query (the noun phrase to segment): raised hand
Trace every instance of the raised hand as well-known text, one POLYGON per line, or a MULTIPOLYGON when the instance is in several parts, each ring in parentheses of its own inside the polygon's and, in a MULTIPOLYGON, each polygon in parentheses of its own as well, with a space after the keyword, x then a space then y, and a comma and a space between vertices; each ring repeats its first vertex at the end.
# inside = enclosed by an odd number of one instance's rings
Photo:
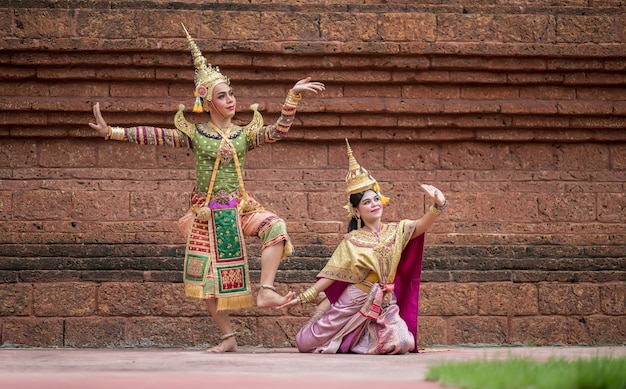
POLYGON ((438 206, 442 206, 445 204, 446 200, 445 196, 443 194, 439 189, 432 185, 424 184, 420 185, 420 186, 425 193, 431 198, 435 201, 438 206))
POLYGON ((100 136, 104 137, 108 134, 108 127, 106 122, 103 118, 99 106, 99 102, 96 102, 93 107, 93 112, 96 119, 96 123, 88 123, 90 127, 97 131, 100 136))
POLYGON ((296 83, 292 89, 293 93, 298 94, 307 91, 313 92, 317 94, 317 93, 325 90, 325 85, 320 82, 311 81, 311 77, 307 77, 307 78, 300 80, 296 83))

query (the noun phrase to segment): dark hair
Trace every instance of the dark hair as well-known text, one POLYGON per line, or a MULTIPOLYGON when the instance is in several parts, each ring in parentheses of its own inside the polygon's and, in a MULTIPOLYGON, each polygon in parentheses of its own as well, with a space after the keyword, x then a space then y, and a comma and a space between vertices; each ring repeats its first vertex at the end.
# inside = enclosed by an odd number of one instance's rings
MULTIPOLYGON (((350 203, 354 209, 357 209, 360 203, 360 202, 364 195, 369 189, 368 190, 354 194, 351 194, 349 199, 350 203)), ((363 226, 363 221, 355 216, 350 219, 348 226, 348 232, 355 230, 363 226)))

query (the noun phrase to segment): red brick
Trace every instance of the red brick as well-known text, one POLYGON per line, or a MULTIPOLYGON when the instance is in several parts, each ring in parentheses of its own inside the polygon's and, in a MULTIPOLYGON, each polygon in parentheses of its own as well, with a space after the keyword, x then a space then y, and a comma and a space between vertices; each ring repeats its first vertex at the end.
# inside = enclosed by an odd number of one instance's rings
POLYGON ((572 100, 576 99, 576 91, 574 88, 557 86, 540 85, 542 86, 523 86, 519 88, 519 97, 523 99, 536 100, 572 100))
POLYGON ((401 87, 396 85, 384 85, 378 88, 374 89, 368 86, 354 85, 356 86, 349 86, 343 87, 344 91, 343 95, 346 97, 351 97, 355 96, 360 97, 384 97, 399 98, 400 96, 401 87))
POLYGON ((144 98, 167 96, 167 84, 147 83, 129 82, 127 83, 115 83, 110 86, 110 95, 113 97, 123 97, 136 96, 137 91, 141 90, 144 98))
POLYGON ((454 285, 439 283, 422 283, 420 294, 420 314, 429 316, 438 315, 448 316, 455 315, 472 315, 476 314, 478 310, 477 301, 477 289, 476 285, 468 284, 452 284, 454 285))
MULTIPOLYGON (((21 81, 18 88, 13 84, 8 83, 6 84, 0 84, 0 90, 3 96, 28 96, 32 97, 41 96, 49 96, 49 89, 37 81, 32 81, 21 81)), ((15 105, 15 102, 11 103, 15 105)), ((14 108, 18 108, 17 106, 14 108)))
POLYGON ((37 162, 37 156, 36 152, 37 148, 37 142, 29 141, 7 139, 3 139, 1 144, 0 153, 0 167, 8 167, 17 168, 29 166, 36 166, 37 162))
POLYGON ((584 102, 580 101, 572 102, 574 101, 567 101, 558 103, 557 107, 560 114, 569 114, 578 115, 588 113, 592 113, 599 115, 611 115, 614 111, 614 105, 610 103, 591 101, 584 102))
MULTIPOLYGON (((501 110, 500 104, 496 101, 496 102, 488 100, 478 101, 460 100, 454 101, 446 101, 443 105, 445 113, 453 114, 457 115, 462 114, 475 113, 481 115, 477 117, 459 118, 455 124, 463 126, 472 127, 473 123, 478 122, 484 123, 487 120, 494 120, 490 118, 485 114, 490 114, 499 113, 501 110)), ((503 123, 503 120, 496 119, 492 125, 500 126, 504 126, 507 124, 503 123)), ((480 126, 484 127, 485 123, 480 126)))
POLYGON ((347 213, 343 208, 344 205, 348 203, 348 197, 343 193, 334 191, 329 193, 309 193, 307 197, 308 199, 308 217, 316 221, 332 220, 337 221, 344 221, 344 216, 347 220, 347 213))
POLYGON ((466 169, 488 169, 490 170, 494 168, 493 151, 493 145, 488 143, 471 143, 467 142, 465 143, 442 144, 440 153, 441 167, 447 169, 453 169, 462 165, 466 169))
POLYGON ((386 13, 381 15, 379 19, 380 26, 379 31, 381 38, 386 41, 417 41, 434 42, 436 39, 436 32, 437 24, 436 15, 432 13, 386 13))
POLYGON ((588 322, 587 328, 588 328, 590 343, 595 344, 620 344, 625 337, 626 339, 626 318, 624 315, 615 317, 597 316, 592 316, 585 320, 588 322))
POLYGON ((556 28, 556 17, 552 15, 500 15, 495 18, 499 30, 498 32, 499 40, 503 42, 511 42, 552 43, 556 41, 555 26, 556 28))
POLYGON ((563 83, 566 75, 561 73, 545 73, 545 62, 541 60, 536 60, 541 62, 542 66, 537 66, 537 71, 544 71, 541 73, 513 73, 507 75, 507 82, 513 84, 541 84, 545 83, 550 84, 563 83))
POLYGON ((30 39, 43 37, 47 38, 66 37, 72 36, 72 28, 73 10, 46 9, 30 8, 19 8, 14 10, 15 22, 15 36, 30 39))
POLYGON ((615 21, 616 25, 615 27, 616 31, 616 35, 615 38, 616 42, 622 42, 626 41, 626 16, 622 14, 620 15, 616 15, 615 17, 615 21))
POLYGON ((504 283, 492 284, 479 284, 478 295, 479 315, 523 316, 538 315, 537 294, 537 289, 535 285, 529 284, 518 284, 504 283))
POLYGON ((18 319, 7 318, 3 319, 2 336, 3 344, 19 346, 42 347, 60 347, 64 346, 63 339, 63 319, 31 318, 20 318, 18 319))
POLYGON ((595 196, 591 194, 580 194, 557 193, 553 194, 543 194, 538 197, 538 206, 539 214, 542 220, 576 222, 591 221, 596 219, 596 205, 595 196))
MULTIPOLYGON (((451 71, 449 74, 449 78, 451 82, 468 85, 462 85, 462 91, 468 88, 472 88, 471 84, 504 84, 507 80, 507 75, 503 73, 484 72, 472 71, 451 71)), ((517 89, 508 87, 500 87, 501 90, 511 89, 511 93, 517 94, 517 89)))
POLYGON ((0 19, 7 21, 0 26, 0 36, 7 37, 12 35, 12 28, 14 24, 13 21, 13 10, 8 8, 0 9, 0 19))
POLYGON ((570 120, 570 126, 574 128, 594 128, 600 130, 615 130, 623 128, 626 126, 626 118, 616 117, 608 117, 604 118, 600 117, 596 118, 582 118, 572 117, 570 120))
POLYGON ((355 42, 364 41, 366 42, 375 40, 378 34, 376 33, 377 29, 371 27, 377 26, 378 18, 376 14, 360 13, 361 14, 335 13, 330 13, 326 14, 322 14, 319 21, 321 37, 325 40, 330 41, 355 42))
MULTIPOLYGON (((433 170, 439 167, 439 163, 441 156, 441 150, 435 146, 427 144, 389 144, 385 149, 384 166, 394 167, 400 170, 433 170)), ((367 160, 360 163, 363 165, 367 163, 367 160)), ((383 176, 376 179, 384 180, 383 176)))
POLYGON ((25 316, 31 314, 32 306, 32 285, 28 284, 0 284, 0 316, 25 316))
MULTIPOLYGON (((599 105, 599 104, 603 103, 608 106, 612 107, 615 101, 621 100, 620 96, 624 96, 624 93, 626 93, 626 86, 622 86, 621 88, 605 88, 596 86, 587 88, 581 87, 577 88, 577 98, 581 100, 601 100, 601 102, 594 103, 599 105)), ((613 109, 608 112, 597 112, 598 114, 607 113, 613 113, 613 109)), ((624 84, 623 78, 622 80, 618 81, 622 84, 624 84)))
POLYGON ((614 42, 615 34, 614 22, 615 23, 614 17, 601 16, 559 15, 556 21, 557 42, 564 43, 609 43, 614 42))
POLYGON ((507 342, 508 338, 508 334, 507 319, 502 317, 455 317, 450 319, 449 325, 450 329, 450 334, 446 344, 503 344, 507 342))
POLYGON ((43 284, 35 285, 33 292, 33 306, 34 314, 38 316, 86 316, 94 314, 96 310, 96 286, 88 283, 61 283, 43 284))
POLYGON ((128 319, 126 341, 130 344, 134 344, 146 347, 152 347, 156 346, 167 347, 183 347, 193 345, 193 335, 191 325, 193 319, 185 318, 149 317, 141 317, 128 319))
POLYGON ((555 162, 554 147, 548 144, 526 143, 510 143, 497 146, 497 158, 496 168, 503 170, 518 170, 530 171, 546 169, 553 169, 555 162))
POLYGON ((443 41, 495 41, 497 37, 496 30, 497 32, 496 22, 494 15, 482 14, 469 15, 447 14, 439 14, 437 21, 437 39, 443 41))
POLYGON ((407 85, 402 88, 402 97, 409 99, 456 99, 460 98, 460 88, 455 85, 407 85))
POLYGON ((542 284, 538 286, 539 314, 581 315, 586 315, 599 313, 600 309, 600 294, 597 285, 574 284, 572 285, 562 284, 542 284))
POLYGON ((607 193, 598 195, 597 216, 598 220, 604 222, 619 222, 626 219, 626 195, 623 193, 607 193))
POLYGON ((567 331, 566 331, 568 319, 564 317, 557 317, 536 316, 532 317, 515 318, 511 319, 511 326, 509 342, 513 344, 529 344, 537 346, 550 345, 567 344, 568 340, 567 331))
POLYGON ((130 316, 147 315, 154 316, 162 313, 162 309, 159 298, 161 295, 162 285, 154 283, 104 283, 98 289, 98 310, 101 315, 106 316, 130 316))
POLYGON ((13 217, 26 220, 57 219, 68 219, 73 213, 71 195, 72 194, 54 191, 41 191, 30 191, 22 193, 16 192, 13 196, 18 196, 20 200, 19 203, 15 202, 12 213, 13 217))
MULTIPOLYGON (((410 82, 421 82, 423 83, 430 82, 442 84, 450 80, 450 73, 446 71, 439 71, 432 69, 428 71, 418 72, 413 71, 409 72, 401 71, 395 71, 392 75, 392 81, 403 83, 403 88, 410 87, 410 82)), ((430 63, 423 60, 425 63, 418 68, 430 68, 430 63)))
MULTIPOLYGON (((241 31, 249 33, 254 33, 254 36, 243 36, 249 38, 258 38, 262 40, 275 41, 312 40, 317 40, 320 35, 320 16, 316 14, 312 14, 293 12, 265 12, 254 14, 249 23, 247 20, 239 24, 241 31)), ((238 25, 229 20, 227 25, 232 27, 238 25)), ((227 39, 232 38, 232 35, 223 37, 227 39)))
POLYGON ((279 216, 285 220, 306 220, 310 218, 307 211, 308 206, 307 195, 303 193, 295 193, 283 192, 277 193, 273 191, 268 192, 256 191, 253 196, 268 210, 278 213, 279 216))
POLYGON ((420 315, 418 319, 419 328, 418 331, 418 343, 420 347, 424 347, 432 345, 438 345, 447 344, 446 333, 446 323, 444 319, 440 317, 437 317, 420 315))
POLYGON ((463 86, 461 89, 461 98, 471 100, 479 99, 492 100, 514 99, 518 97, 518 93, 517 89, 506 86, 463 86))
POLYGON ((125 321, 118 318, 68 318, 65 323, 65 346, 70 347, 93 347, 100 348, 123 347, 127 344, 125 340, 125 321))
POLYGON ((130 202, 129 206, 130 212, 129 217, 135 220, 151 220, 174 219, 184 213, 186 207, 172 206, 174 204, 186 204, 188 199, 187 195, 176 192, 166 192, 162 191, 154 192, 143 191, 130 194, 130 202))
MULTIPOLYGON (((626 83, 626 76, 622 74, 602 73, 582 73, 565 74, 564 83, 578 85, 590 85, 594 86, 601 85, 613 86, 618 85, 622 85, 626 83)), ((594 87, 594 88, 578 88, 579 98, 589 98, 589 93, 596 93, 597 89, 605 93, 608 92, 619 91, 619 89, 594 87)))
POLYGON ((611 157, 611 168, 614 170, 626 170, 626 147, 622 147, 624 146, 619 144, 617 145, 613 145, 609 146, 609 150, 611 157))
POLYGON ((600 285, 600 301, 602 313, 608 315, 624 315, 626 312, 626 285, 623 283, 611 283, 611 284, 600 285))
POLYGON ((568 171, 569 170, 608 170, 610 166, 610 157, 607 145, 588 143, 586 144, 565 144, 557 146, 555 151, 556 161, 556 167, 560 170, 568 171))

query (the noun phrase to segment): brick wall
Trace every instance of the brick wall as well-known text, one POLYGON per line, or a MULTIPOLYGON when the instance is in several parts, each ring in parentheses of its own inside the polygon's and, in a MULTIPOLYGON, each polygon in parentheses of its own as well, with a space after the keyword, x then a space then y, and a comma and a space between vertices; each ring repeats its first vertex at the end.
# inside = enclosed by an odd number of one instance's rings
MULTIPOLYGON (((182 150, 133 146, 97 138, 88 126, 93 102, 100 101, 106 120, 113 125, 147 124, 170 127, 179 103, 192 107, 193 68, 179 22, 184 22, 207 58, 231 78, 239 100, 239 122, 248 119, 247 105, 257 101, 267 122, 275 120, 286 92, 295 81, 308 75, 327 84, 326 93, 303 99, 288 139, 248 156, 246 176, 248 191, 286 220, 297 251, 280 267, 279 288, 300 290, 310 284, 345 230, 343 182, 347 166, 344 138, 349 138, 357 158, 377 177, 392 200, 384 219, 419 218, 429 205, 416 188, 420 182, 434 183, 448 195, 453 205, 427 235, 420 312, 420 344, 623 344, 626 340, 626 11, 622 1, 601 0, 458 2, 421 1, 334 1, 320 6, 317 1, 236 1, 216 4, 192 1, 6 1, 0 4, 0 214, 0 344, 51 347, 198 346, 216 342, 219 334, 202 302, 185 298, 182 289, 183 240, 175 228, 193 184, 192 156, 182 150)), ((283 312, 255 308, 233 313, 241 345, 292 346, 295 333, 311 311, 299 308, 283 312)), ((250 240, 254 282, 258 280, 258 242, 250 240)))

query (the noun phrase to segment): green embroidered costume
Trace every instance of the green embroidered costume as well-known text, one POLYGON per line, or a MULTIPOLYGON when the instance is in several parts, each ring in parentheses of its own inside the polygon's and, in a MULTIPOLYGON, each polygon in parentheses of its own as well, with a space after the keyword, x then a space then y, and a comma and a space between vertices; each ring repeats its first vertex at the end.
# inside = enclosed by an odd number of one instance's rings
POLYGON ((200 298, 218 298, 218 309, 233 309, 252 306, 253 302, 244 239, 244 235, 257 235, 262 239, 264 247, 281 242, 285 243, 283 258, 293 251, 283 220, 265 209, 244 191, 242 175, 247 152, 261 146, 282 139, 290 129, 299 99, 290 91, 282 108, 280 118, 273 124, 264 126, 262 117, 253 104, 254 115, 252 121, 246 126, 231 125, 224 132, 211 123, 192 124, 184 118, 182 105, 175 117, 176 129, 171 129, 143 126, 113 129, 112 139, 123 140, 142 145, 155 145, 188 148, 193 150, 196 172, 196 184, 190 202, 192 213, 184 228, 187 239, 184 272, 185 291, 188 296, 200 298))

